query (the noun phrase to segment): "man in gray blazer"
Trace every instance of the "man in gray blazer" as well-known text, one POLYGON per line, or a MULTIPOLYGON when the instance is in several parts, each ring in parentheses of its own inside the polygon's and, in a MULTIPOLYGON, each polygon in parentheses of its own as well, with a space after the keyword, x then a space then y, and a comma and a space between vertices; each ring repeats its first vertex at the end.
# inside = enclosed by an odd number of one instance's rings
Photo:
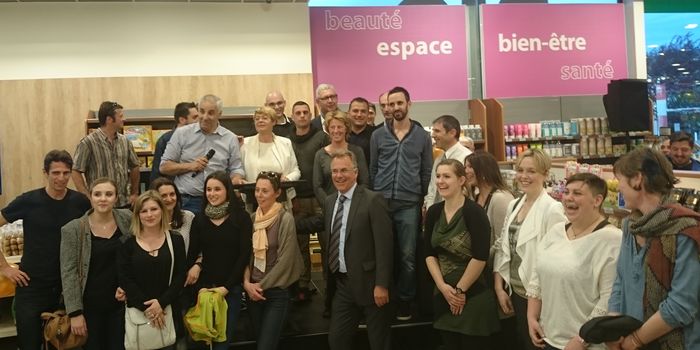
POLYGON ((346 151, 333 154, 331 164, 332 180, 338 192, 327 198, 324 204, 324 230, 319 237, 323 252, 323 266, 329 278, 335 279, 336 289, 332 302, 329 336, 330 349, 336 350, 353 348, 353 341, 362 313, 366 317, 369 342, 372 350, 390 350, 390 321, 393 315, 388 306, 389 298, 389 287, 392 280, 393 256, 392 227, 387 207, 382 195, 357 185, 357 162, 353 153, 346 151))

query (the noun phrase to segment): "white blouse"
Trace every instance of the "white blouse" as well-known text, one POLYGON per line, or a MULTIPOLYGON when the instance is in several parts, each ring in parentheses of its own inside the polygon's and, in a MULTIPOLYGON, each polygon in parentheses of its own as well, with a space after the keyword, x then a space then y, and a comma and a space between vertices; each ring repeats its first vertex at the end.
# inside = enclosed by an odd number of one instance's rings
MULTIPOLYGON (((540 323, 545 333, 545 342, 557 348, 564 348, 571 338, 577 334, 582 324, 594 317, 606 315, 608 301, 616 274, 616 265, 622 238, 622 231, 611 224, 580 238, 570 240, 567 236, 564 222, 559 222, 547 233, 539 244, 535 272, 532 279, 539 280, 541 305, 540 323)), ((604 345, 590 345, 589 349, 605 349, 604 345)))

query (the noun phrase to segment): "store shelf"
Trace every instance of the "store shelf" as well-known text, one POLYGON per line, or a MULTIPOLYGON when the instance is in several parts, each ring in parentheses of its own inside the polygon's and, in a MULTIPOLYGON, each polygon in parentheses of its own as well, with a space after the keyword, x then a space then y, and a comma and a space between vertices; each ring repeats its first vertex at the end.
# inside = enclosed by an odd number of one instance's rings
POLYGON ((622 155, 609 154, 607 155, 591 155, 581 156, 577 158, 580 159, 584 159, 582 160, 593 159, 600 159, 617 158, 621 156, 622 155))
POLYGON ((505 143, 520 143, 533 142, 556 141, 574 140, 578 140, 581 138, 578 136, 556 136, 554 137, 531 138, 529 137, 515 137, 517 138, 509 137, 505 138, 505 143))

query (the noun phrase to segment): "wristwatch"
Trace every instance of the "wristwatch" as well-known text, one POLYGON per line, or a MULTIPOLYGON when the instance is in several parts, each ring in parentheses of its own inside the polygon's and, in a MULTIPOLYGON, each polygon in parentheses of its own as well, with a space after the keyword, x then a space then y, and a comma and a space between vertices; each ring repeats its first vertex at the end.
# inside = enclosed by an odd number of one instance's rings
POLYGON ((465 294, 465 290, 464 292, 461 288, 457 287, 455 289, 457 294, 465 294))

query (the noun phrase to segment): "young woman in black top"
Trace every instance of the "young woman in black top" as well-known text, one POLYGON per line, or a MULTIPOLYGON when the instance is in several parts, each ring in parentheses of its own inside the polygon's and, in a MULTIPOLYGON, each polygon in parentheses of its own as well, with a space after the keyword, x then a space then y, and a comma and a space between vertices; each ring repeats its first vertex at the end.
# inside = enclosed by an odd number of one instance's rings
POLYGON ((131 234, 130 224, 132 212, 127 209, 113 209, 117 199, 116 185, 111 179, 101 178, 94 181, 90 189, 90 200, 92 207, 83 217, 71 221, 62 228, 60 259, 64 301, 70 319, 72 333, 89 336, 83 349, 124 349, 124 303, 116 299, 120 291, 118 281, 117 256, 122 244, 131 234))
POLYGON ((239 314, 241 302, 243 273, 249 261, 252 248, 251 236, 253 228, 251 218, 244 209, 243 204, 234 193, 233 187, 229 177, 224 171, 218 171, 211 174, 206 178, 204 192, 207 200, 203 202, 202 212, 195 217, 190 235, 190 246, 188 258, 191 267, 188 275, 194 277, 198 287, 221 293, 225 298, 228 305, 228 310, 226 332, 227 338, 226 342, 213 343, 213 350, 228 349, 228 344, 233 338, 233 326, 239 314))
MULTIPOLYGON (((164 203, 157 191, 150 190, 140 195, 134 205, 134 212, 131 226, 134 236, 125 241, 118 257, 120 284, 127 296, 127 306, 140 309, 151 322, 153 327, 163 328, 165 320, 165 308, 176 300, 184 284, 186 260, 183 238, 178 234, 170 234, 173 248, 171 253, 166 239, 170 226, 170 218, 164 203), (172 282, 171 279, 171 263, 172 265, 172 282)), ((172 316, 180 315, 180 310, 172 310, 172 316)))

